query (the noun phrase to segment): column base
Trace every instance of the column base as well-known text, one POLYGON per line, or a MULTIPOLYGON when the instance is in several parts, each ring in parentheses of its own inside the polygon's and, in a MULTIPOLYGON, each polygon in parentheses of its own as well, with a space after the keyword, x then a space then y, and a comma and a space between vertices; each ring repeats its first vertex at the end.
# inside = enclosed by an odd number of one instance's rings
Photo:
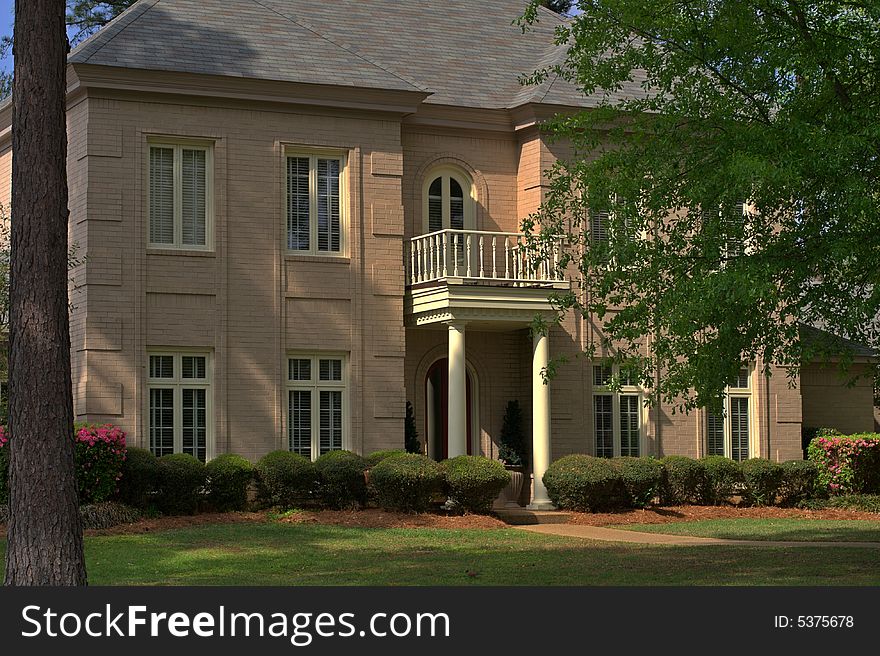
POLYGON ((552 502, 548 501, 538 501, 534 502, 525 507, 529 510, 538 511, 544 511, 557 510, 557 508, 552 502))

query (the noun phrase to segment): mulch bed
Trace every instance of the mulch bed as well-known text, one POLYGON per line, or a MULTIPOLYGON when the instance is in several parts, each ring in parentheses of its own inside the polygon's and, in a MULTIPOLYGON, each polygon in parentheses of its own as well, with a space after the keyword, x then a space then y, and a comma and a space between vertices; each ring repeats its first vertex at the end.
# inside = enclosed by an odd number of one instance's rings
POLYGON ((880 520, 880 514, 860 511, 839 509, 806 510, 791 508, 765 507, 755 507, 745 508, 729 506, 676 506, 668 507, 633 510, 615 513, 572 513, 568 523, 598 526, 637 524, 658 524, 719 519, 765 519, 784 518, 826 520, 880 520))

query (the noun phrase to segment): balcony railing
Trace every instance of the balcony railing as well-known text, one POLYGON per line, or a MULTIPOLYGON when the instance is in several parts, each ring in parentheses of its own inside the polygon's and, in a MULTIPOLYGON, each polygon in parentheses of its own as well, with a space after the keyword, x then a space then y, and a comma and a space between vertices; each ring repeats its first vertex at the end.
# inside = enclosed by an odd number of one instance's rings
POLYGON ((452 278, 512 285, 531 285, 560 282, 564 280, 557 272, 558 252, 547 253, 538 260, 523 250, 524 235, 517 233, 472 231, 447 229, 415 237, 410 240, 407 258, 407 284, 411 285, 452 278))

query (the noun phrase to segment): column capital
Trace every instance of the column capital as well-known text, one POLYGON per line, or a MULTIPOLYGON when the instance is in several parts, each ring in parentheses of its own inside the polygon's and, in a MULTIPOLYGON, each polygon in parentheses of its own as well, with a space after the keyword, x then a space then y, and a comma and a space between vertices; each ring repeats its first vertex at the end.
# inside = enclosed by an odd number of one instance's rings
POLYGON ((466 320, 460 320, 455 319, 443 322, 448 328, 463 331, 469 322, 466 320))

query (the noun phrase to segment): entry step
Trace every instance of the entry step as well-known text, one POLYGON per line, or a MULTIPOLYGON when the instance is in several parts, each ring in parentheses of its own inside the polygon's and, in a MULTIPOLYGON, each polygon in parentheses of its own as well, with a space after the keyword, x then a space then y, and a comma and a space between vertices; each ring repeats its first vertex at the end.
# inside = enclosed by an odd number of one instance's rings
POLYGON ((502 508, 494 511, 501 520, 510 525, 560 524, 568 523, 570 517, 569 513, 553 510, 530 510, 526 508, 502 508))

